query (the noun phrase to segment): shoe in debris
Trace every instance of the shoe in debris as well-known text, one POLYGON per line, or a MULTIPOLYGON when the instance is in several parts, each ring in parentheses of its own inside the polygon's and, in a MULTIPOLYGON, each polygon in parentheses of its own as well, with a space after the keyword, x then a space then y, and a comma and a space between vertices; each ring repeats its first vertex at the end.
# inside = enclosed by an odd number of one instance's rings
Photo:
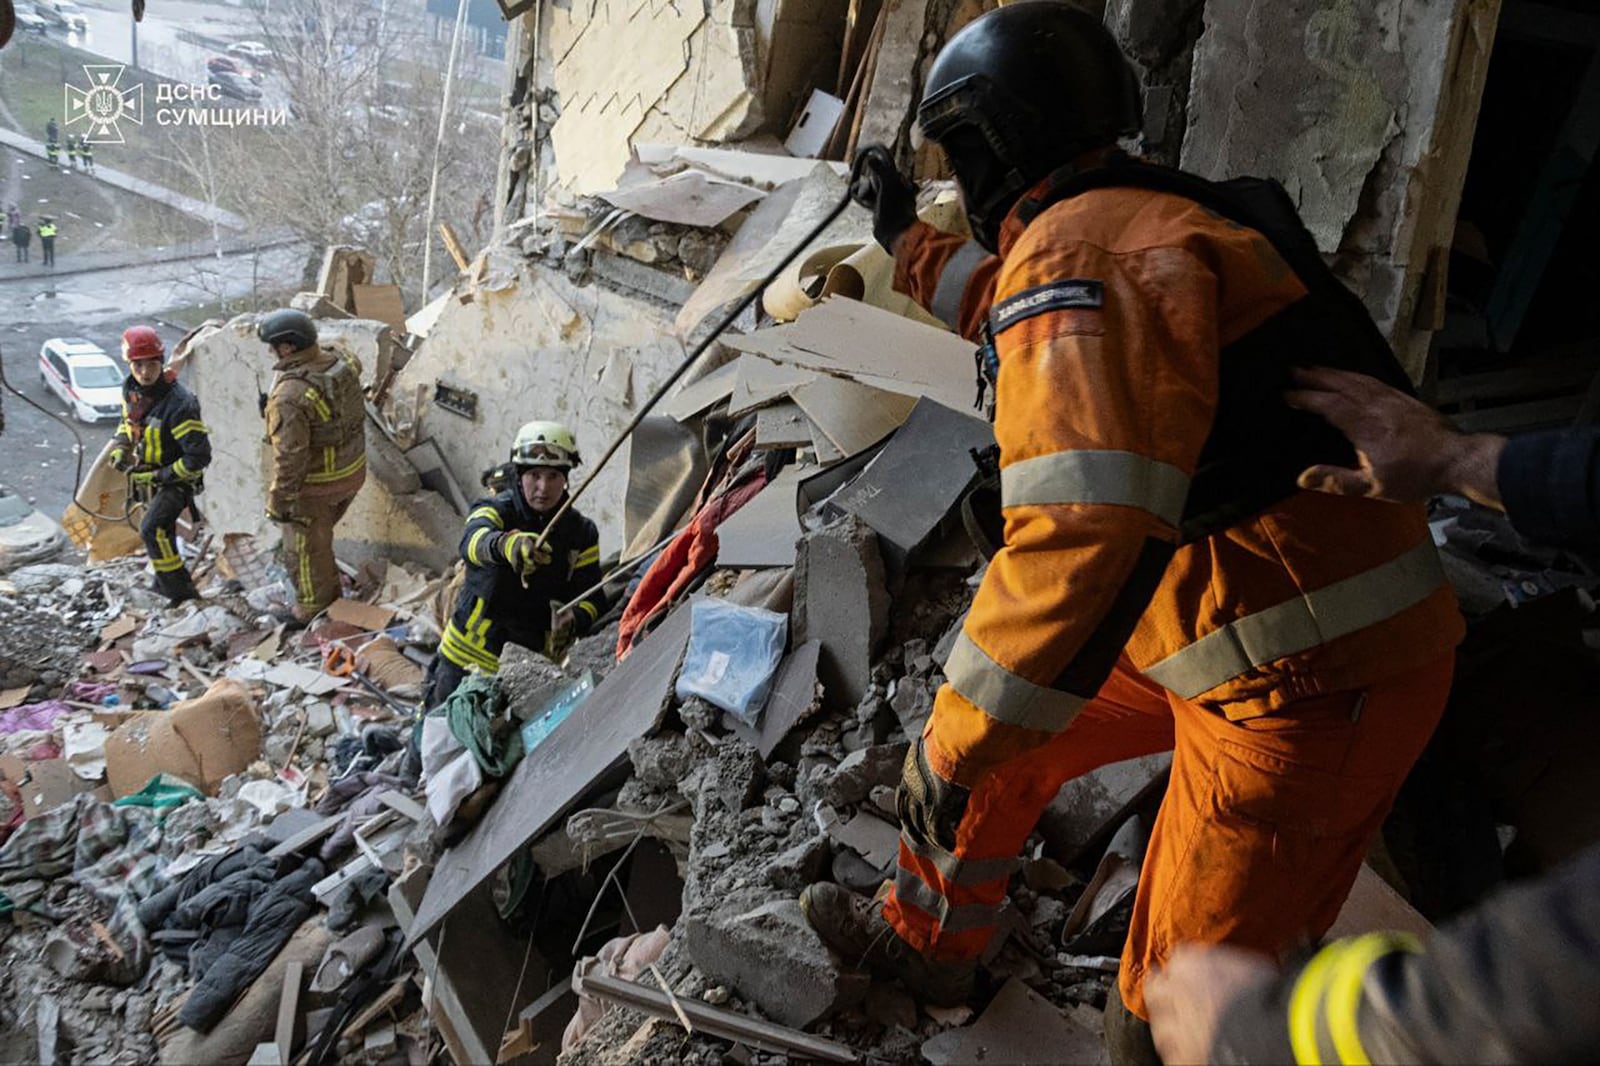
POLYGON ((974 963, 932 962, 898 936, 882 914, 882 903, 859 895, 831 882, 818 882, 805 889, 799 899, 802 911, 817 934, 849 964, 863 968, 877 977, 899 979, 913 996, 931 1005, 951 1006, 965 1003, 971 997, 975 971, 974 963))

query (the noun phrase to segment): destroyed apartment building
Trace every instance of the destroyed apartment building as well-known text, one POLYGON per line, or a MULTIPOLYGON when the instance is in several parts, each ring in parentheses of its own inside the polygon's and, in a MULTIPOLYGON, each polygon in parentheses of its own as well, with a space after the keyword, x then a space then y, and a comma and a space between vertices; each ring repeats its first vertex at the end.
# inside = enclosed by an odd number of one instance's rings
MULTIPOLYGON (((1100 1061, 1102 1016, 1170 755, 1120 762, 1067 784, 1028 841, 971 1005, 929 1008, 829 951, 801 914, 800 889, 826 879, 871 896, 893 875, 900 833, 894 791, 996 537, 974 504, 993 431, 976 398, 973 347, 897 291, 867 211, 850 205, 763 291, 759 282, 844 200, 856 149, 882 143, 919 182, 922 218, 958 231, 963 212, 940 155, 913 128, 930 58, 987 0, 504 1, 510 33, 494 242, 473 254, 451 247, 460 275, 427 306, 405 309, 359 248, 329 248, 314 290, 296 296, 325 344, 358 357, 365 373, 369 477, 337 534, 346 594, 303 632, 273 624, 277 529, 261 511, 268 471, 256 384, 267 366, 252 314, 198 328, 173 353, 212 431, 203 526, 181 528, 202 599, 173 609, 149 591, 137 532, 121 521, 125 480, 100 456, 66 520, 88 563, 32 565, 0 578, 0 811, 0 1049, 8 1061, 275 1063, 993 1062, 1100 1061), (560 419, 582 442, 583 511, 598 524, 612 610, 560 665, 521 648, 424 718, 423 677, 449 617, 462 525, 521 423, 560 419), (720 319, 759 296, 650 407, 720 319), (404 751, 414 732, 423 753, 420 779, 404 751), (637 420, 612 462, 596 461, 637 420)), ((1207 176, 1271 175, 1289 189, 1320 249, 1366 305, 1427 397, 1471 428, 1512 429, 1565 421, 1592 407, 1596 326, 1561 311, 1587 276, 1562 220, 1594 208, 1593 186, 1539 199, 1595 147, 1580 118, 1600 82, 1600 18, 1578 5, 1462 0, 1356 9, 1206 0, 1112 0, 1096 8, 1139 67, 1146 113, 1137 151, 1207 176), (1514 100, 1531 78, 1571 110, 1528 130, 1514 100), (1585 77, 1565 80, 1574 40, 1589 48, 1585 77)), ((1597 673, 1589 562, 1524 542, 1500 516, 1447 497, 1430 508, 1435 542, 1471 624, 1445 726, 1404 791, 1334 930, 1431 929, 1503 877, 1546 871, 1600 835, 1587 786, 1600 738, 1583 709, 1597 673)))

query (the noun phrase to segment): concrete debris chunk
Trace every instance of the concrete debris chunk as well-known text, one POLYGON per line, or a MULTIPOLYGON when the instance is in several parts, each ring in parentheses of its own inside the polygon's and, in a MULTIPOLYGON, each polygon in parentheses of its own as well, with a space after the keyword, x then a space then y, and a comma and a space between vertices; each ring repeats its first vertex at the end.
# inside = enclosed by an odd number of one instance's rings
POLYGON ((804 918, 797 900, 785 897, 750 908, 747 901, 688 917, 685 943, 690 957, 703 972, 736 988, 740 995, 754 1002, 766 1015, 785 1025, 802 1028, 831 1013, 860 1002, 869 983, 863 975, 843 973, 838 962, 804 918))
POLYGON ((884 567, 873 532, 852 515, 839 522, 805 535, 800 542, 795 572, 794 639, 800 642, 816 639, 822 644, 821 675, 828 698, 848 707, 859 703, 870 684, 873 654, 887 630, 890 601, 884 567))
POLYGON ((821 798, 836 807, 855 805, 868 799, 875 787, 895 784, 900 780, 906 756, 910 746, 908 741, 875 746, 852 752, 843 759, 818 791, 821 798))

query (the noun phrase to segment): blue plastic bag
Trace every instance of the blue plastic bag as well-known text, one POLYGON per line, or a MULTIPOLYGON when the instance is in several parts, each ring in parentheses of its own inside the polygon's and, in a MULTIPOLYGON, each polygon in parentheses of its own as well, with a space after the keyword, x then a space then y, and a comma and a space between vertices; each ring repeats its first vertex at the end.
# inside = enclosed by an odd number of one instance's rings
POLYGON ((697 696, 753 725, 759 716, 786 645, 788 617, 784 614, 713 599, 696 601, 692 606, 690 643, 676 685, 677 697, 697 696))

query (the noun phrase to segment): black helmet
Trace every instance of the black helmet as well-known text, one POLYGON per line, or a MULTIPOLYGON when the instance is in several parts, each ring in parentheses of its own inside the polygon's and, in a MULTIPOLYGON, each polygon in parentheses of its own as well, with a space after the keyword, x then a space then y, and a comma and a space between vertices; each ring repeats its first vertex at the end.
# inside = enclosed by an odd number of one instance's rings
POLYGON ((313 320, 302 311, 286 308, 266 314, 258 324, 257 334, 260 340, 270 345, 289 343, 297 350, 310 347, 316 343, 317 331, 313 320))
POLYGON ((1138 80, 1109 31, 1096 18, 1065 0, 1019 0, 980 16, 957 33, 939 53, 929 73, 917 118, 924 135, 944 148, 959 181, 972 230, 983 246, 995 251, 1001 222, 1022 193, 1053 171, 1090 149, 1105 146, 1140 129, 1141 107, 1138 80))

